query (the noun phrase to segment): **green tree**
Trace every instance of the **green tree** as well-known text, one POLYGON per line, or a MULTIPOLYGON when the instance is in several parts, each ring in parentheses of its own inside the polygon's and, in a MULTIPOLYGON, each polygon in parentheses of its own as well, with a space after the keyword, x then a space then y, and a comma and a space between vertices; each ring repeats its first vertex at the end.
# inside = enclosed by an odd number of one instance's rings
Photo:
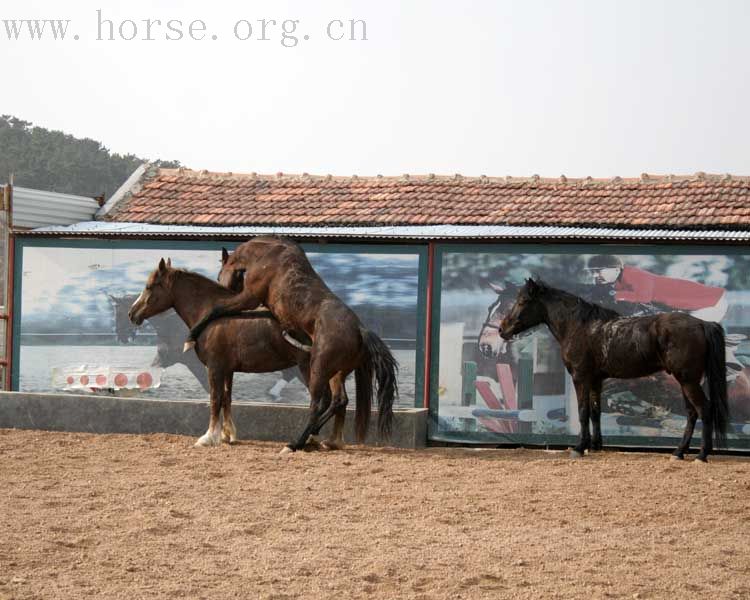
MULTIPOLYGON (((148 160, 131 154, 123 155, 112 153, 99 142, 88 138, 80 139, 60 131, 52 131, 10 115, 1 115, 0 120, 0 183, 7 181, 12 172, 16 185, 38 189, 93 197, 102 194, 108 199, 140 164, 148 160)), ((181 166, 178 161, 157 161, 160 166, 172 168, 181 166)))

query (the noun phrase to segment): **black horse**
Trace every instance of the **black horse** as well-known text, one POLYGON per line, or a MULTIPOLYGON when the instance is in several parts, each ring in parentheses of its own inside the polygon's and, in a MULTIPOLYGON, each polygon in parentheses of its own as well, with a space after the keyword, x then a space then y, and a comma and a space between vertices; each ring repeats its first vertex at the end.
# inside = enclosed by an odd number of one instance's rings
POLYGON ((724 444, 729 420, 727 393, 724 332, 720 324, 707 322, 683 313, 667 313, 638 317, 623 317, 616 312, 588 302, 572 294, 551 287, 542 282, 529 279, 520 289, 514 306, 502 322, 500 332, 505 340, 538 324, 546 324, 560 345, 563 361, 575 384, 581 429, 578 443, 572 452, 573 457, 581 457, 586 449, 600 450, 602 446, 601 425, 601 393, 603 381, 610 377, 628 379, 665 371, 674 376, 681 387, 688 414, 688 418, 682 440, 672 456, 680 460, 688 450, 698 416, 703 420, 701 448, 697 459, 705 462, 713 448, 714 438, 718 447, 724 444), (700 385, 705 374, 709 392, 708 398, 700 385), (593 429, 593 441, 589 428, 589 419, 593 429))

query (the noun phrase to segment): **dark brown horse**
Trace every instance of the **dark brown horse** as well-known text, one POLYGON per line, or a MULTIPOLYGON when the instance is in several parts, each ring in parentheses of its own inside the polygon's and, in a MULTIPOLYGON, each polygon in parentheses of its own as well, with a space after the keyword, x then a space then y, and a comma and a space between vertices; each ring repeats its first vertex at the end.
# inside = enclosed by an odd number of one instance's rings
POLYGON ((575 384, 581 430, 578 443, 572 452, 573 457, 581 457, 586 449, 599 450, 603 446, 600 426, 602 382, 608 378, 630 379, 664 371, 674 376, 681 386, 688 416, 682 440, 672 456, 681 460, 689 448, 697 418, 703 421, 701 448, 697 459, 705 462, 713 447, 714 437, 718 446, 724 443, 729 420, 727 396, 724 331, 719 324, 704 321, 683 313, 667 313, 638 317, 623 317, 611 310, 589 303, 574 295, 548 286, 542 282, 529 279, 519 291, 515 304, 501 324, 501 334, 505 340, 538 324, 546 324, 560 345, 563 361, 575 384), (700 383, 705 375, 708 384, 709 396, 704 393, 700 383), (593 428, 593 441, 589 430, 589 419, 593 428))
MULTIPOLYGON (((216 446, 222 441, 235 442, 236 430, 231 414, 231 397, 234 372, 262 373, 275 371, 298 365, 306 382, 309 369, 309 353, 287 341, 278 323, 268 310, 244 313, 236 318, 220 320, 209 325, 199 338, 195 347, 197 356, 208 369, 210 400, 210 418, 208 430, 197 442, 195 446, 216 446)), ((217 303, 234 295, 232 291, 199 274, 171 267, 171 261, 165 262, 163 258, 156 269, 149 275, 145 288, 132 305, 128 314, 133 323, 140 324, 146 319, 173 308, 188 327, 195 325, 217 303)))
POLYGON ((260 236, 240 245, 231 256, 223 249, 219 282, 236 291, 236 296, 217 302, 210 314, 191 330, 191 341, 197 337, 208 322, 231 311, 255 308, 262 304, 269 308, 284 329, 299 335, 307 335, 313 340, 310 358, 309 390, 311 397, 309 423, 298 439, 289 444, 287 449, 300 450, 311 435, 315 436, 330 418, 334 417, 334 432, 329 444, 333 448, 343 445, 342 434, 348 399, 345 388, 346 377, 354 370, 356 383, 355 430, 360 441, 364 439, 370 416, 374 375, 378 389, 378 425, 381 436, 388 436, 391 428, 394 398, 397 393, 397 364, 389 349, 378 336, 364 328, 355 313, 330 290, 315 271, 300 246, 291 240, 270 236, 260 236), (330 388, 330 402, 325 396, 330 388))

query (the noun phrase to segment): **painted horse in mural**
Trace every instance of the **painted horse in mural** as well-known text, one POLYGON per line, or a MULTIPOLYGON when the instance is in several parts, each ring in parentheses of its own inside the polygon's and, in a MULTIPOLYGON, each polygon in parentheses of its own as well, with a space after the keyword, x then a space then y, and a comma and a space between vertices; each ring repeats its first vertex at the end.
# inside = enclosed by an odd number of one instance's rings
MULTIPOLYGON (((207 367, 210 396, 210 418, 208 430, 197 442, 195 446, 217 446, 223 441, 232 443, 238 438, 231 412, 233 373, 238 372, 259 373, 276 371, 297 365, 306 382, 309 370, 309 347, 284 335, 279 324, 267 310, 244 313, 211 323, 200 336, 195 347, 197 358, 207 367)), ((148 277, 145 288, 132 304, 128 313, 129 318, 136 326, 172 308, 187 327, 193 326, 220 301, 232 296, 233 292, 200 274, 172 267, 170 262, 162 259, 157 267, 148 277)))
POLYGON ((570 293, 550 287, 541 281, 529 279, 520 289, 514 306, 501 323, 500 333, 505 340, 538 325, 545 324, 560 344, 563 361, 575 384, 581 430, 578 442, 570 455, 580 458, 587 449, 598 450, 602 449, 601 420, 601 394, 603 381, 608 378, 631 379, 665 371, 673 376, 681 386, 688 416, 682 439, 672 458, 682 459, 688 450, 698 416, 703 420, 701 449, 696 460, 705 462, 714 445, 723 446, 730 419, 727 392, 724 331, 720 324, 704 321, 683 313, 666 313, 637 317, 623 317, 617 312, 588 302, 570 293), (709 395, 705 394, 701 386, 704 375, 707 380, 709 395), (589 419, 593 429, 593 440, 589 428, 589 419))
POLYGON ((397 394, 397 362, 384 342, 375 334, 364 327, 354 312, 329 289, 313 268, 301 247, 291 240, 274 236, 259 236, 241 245, 231 255, 223 248, 219 282, 236 293, 215 305, 214 309, 199 323, 191 329, 191 334, 186 346, 191 345, 208 323, 230 311, 242 309, 254 309, 262 304, 272 312, 284 329, 297 335, 307 335, 312 341, 310 361, 309 391, 311 399, 308 423, 299 438, 289 444, 282 452, 302 449, 311 435, 316 436, 327 421, 334 417, 333 434, 328 443, 331 448, 343 446, 343 428, 348 400, 344 382, 351 371, 355 373, 356 391, 355 431, 360 442, 365 437, 370 416, 373 392, 373 376, 377 384, 378 410, 378 428, 381 436, 388 437, 392 424, 394 399, 397 394), (326 389, 330 389, 330 399, 326 398, 326 389))
MULTIPOLYGON (((157 335, 157 353, 150 366, 166 369, 176 364, 184 364, 205 390, 209 391, 208 375, 205 367, 194 351, 183 353, 184 338, 189 330, 183 321, 173 310, 158 314, 154 314, 147 319, 157 335)), ((115 324, 115 332, 119 343, 128 344, 134 340, 138 329, 130 320, 128 314, 129 309, 137 298, 139 294, 130 294, 119 296, 107 294, 114 312, 115 324)))
MULTIPOLYGON (((183 353, 184 341, 189 332, 187 325, 172 309, 146 319, 153 328, 157 337, 157 354, 151 365, 165 369, 179 363, 185 365, 195 377, 207 393, 209 392, 208 374, 205 366, 196 355, 194 349, 183 353)), ((139 294, 130 294, 119 296, 107 294, 114 311, 116 337, 121 344, 130 344, 135 338, 139 328, 129 320, 128 312, 139 294)), ((281 370, 281 378, 265 393, 271 401, 280 401, 283 388, 300 375, 299 369, 295 366, 281 370)))

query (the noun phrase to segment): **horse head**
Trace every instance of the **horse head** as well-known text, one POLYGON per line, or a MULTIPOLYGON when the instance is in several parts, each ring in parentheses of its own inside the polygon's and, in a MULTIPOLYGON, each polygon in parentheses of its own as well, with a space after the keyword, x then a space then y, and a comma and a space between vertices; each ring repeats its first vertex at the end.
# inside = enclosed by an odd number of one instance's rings
POLYGON ((518 291, 517 297, 509 312, 502 320, 500 324, 499 334, 505 340, 509 340, 514 336, 544 322, 546 310, 542 297, 549 288, 541 280, 527 279, 525 283, 518 291))
POLYGON ((497 284, 489 282, 489 286, 497 294, 497 298, 488 308, 488 312, 478 337, 479 352, 486 358, 495 358, 507 352, 507 342, 500 335, 500 325, 503 319, 508 312, 519 287, 512 283, 497 284))
POLYGON ((174 271, 171 264, 171 258, 166 261, 162 258, 157 267, 149 276, 144 289, 129 309, 128 317, 131 322, 137 325, 142 324, 144 320, 169 309, 173 306, 172 287, 172 276, 174 271))
POLYGON ((223 246, 221 260, 222 266, 217 279, 221 285, 235 292, 242 292, 244 285, 244 278, 246 269, 235 263, 235 253, 230 254, 223 246))

